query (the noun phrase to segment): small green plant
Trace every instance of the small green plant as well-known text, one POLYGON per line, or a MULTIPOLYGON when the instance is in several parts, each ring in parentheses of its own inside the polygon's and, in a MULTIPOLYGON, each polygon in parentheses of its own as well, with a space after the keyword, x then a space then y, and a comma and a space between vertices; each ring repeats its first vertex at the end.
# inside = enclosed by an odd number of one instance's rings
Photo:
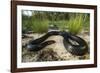
POLYGON ((23 15, 22 16, 22 31, 26 32, 25 33, 29 31, 32 31, 32 26, 31 28, 32 24, 30 20, 32 19, 30 17, 23 15))
POLYGON ((85 30, 89 31, 90 29, 90 15, 89 14, 85 14, 84 17, 84 23, 83 21, 84 25, 83 26, 85 30))
POLYGON ((39 33, 43 33, 48 31, 48 20, 40 20, 36 19, 32 21, 32 28, 34 32, 39 33))
POLYGON ((75 18, 71 18, 68 23, 68 28, 69 32, 76 35, 76 34, 80 33, 82 29, 83 21, 82 15, 78 15, 80 16, 76 16, 75 18))

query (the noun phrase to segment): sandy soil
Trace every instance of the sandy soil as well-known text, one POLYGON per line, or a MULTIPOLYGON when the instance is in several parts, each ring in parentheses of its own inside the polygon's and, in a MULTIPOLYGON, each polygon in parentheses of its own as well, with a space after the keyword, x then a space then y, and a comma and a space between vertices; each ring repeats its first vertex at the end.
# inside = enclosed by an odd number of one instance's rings
MULTIPOLYGON (((89 57, 89 53, 84 54, 86 55, 80 56, 73 55, 67 51, 63 44, 63 37, 59 36, 52 36, 50 37, 46 40, 51 40, 51 39, 56 41, 56 43, 50 45, 37 52, 33 52, 27 51, 27 48, 23 47, 22 50, 22 62, 30 62, 45 61, 56 61, 71 60, 82 60, 89 59, 90 55, 89 57)), ((29 36, 29 38, 26 38, 22 39, 22 42, 23 46, 29 42, 31 40, 33 40, 42 36, 43 35, 45 34, 31 34, 27 36, 29 36)), ((83 38, 83 39, 87 41, 88 45, 89 43, 89 35, 85 34, 83 35, 79 34, 81 35, 77 35, 79 36, 83 38)))

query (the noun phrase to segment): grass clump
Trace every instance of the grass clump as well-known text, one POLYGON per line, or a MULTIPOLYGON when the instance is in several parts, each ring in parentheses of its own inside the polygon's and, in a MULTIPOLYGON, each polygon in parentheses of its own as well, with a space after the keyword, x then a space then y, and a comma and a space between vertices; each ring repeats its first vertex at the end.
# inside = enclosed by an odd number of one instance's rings
POLYGON ((33 20, 32 23, 32 30, 37 33, 43 33, 48 31, 48 20, 33 20))
POLYGON ((82 15, 80 15, 74 18, 71 18, 68 22, 68 29, 71 34, 75 34, 75 35, 81 32, 83 23, 83 20, 82 15))

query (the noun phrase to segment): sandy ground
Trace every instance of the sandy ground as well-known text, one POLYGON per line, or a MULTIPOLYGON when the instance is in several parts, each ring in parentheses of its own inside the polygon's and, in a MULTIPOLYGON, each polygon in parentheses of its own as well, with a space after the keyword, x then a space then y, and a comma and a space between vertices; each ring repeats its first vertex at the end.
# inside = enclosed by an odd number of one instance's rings
MULTIPOLYGON (((84 54, 86 55, 80 56, 73 55, 67 51, 63 44, 63 37, 59 36, 52 36, 50 37, 46 40, 51 40, 51 39, 56 41, 56 43, 50 45, 37 52, 31 52, 26 49, 28 48, 23 47, 22 50, 22 62, 30 62, 45 61, 56 61, 71 60, 82 60, 89 59, 90 55, 89 57, 89 53, 84 54)), ((22 39, 22 42, 23 46, 29 42, 31 40, 33 40, 42 36, 43 35, 45 34, 29 34, 31 35, 27 35, 31 38, 26 38, 22 39)), ((84 35, 81 36, 81 35, 81 34, 77 36, 79 36, 83 38, 83 39, 87 41, 88 45, 89 43, 89 35, 84 34, 84 35)))

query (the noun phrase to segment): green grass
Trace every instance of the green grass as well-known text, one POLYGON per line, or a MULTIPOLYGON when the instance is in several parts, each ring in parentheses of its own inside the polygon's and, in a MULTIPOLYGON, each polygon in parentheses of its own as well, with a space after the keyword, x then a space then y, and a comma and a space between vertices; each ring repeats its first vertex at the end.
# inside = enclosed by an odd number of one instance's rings
POLYGON ((48 31, 48 20, 35 20, 33 21, 32 22, 32 26, 31 26, 33 31, 37 33, 43 33, 48 31))
POLYGON ((83 28, 88 31, 90 30, 90 15, 88 13, 87 15, 85 15, 84 21, 83 24, 84 22, 83 28))
POLYGON ((33 14, 33 15, 29 17, 29 16, 22 15, 22 29, 26 31, 26 32, 31 31, 38 33, 44 33, 48 31, 48 28, 50 24, 58 25, 56 26, 60 29, 59 30, 63 31, 67 31, 66 30, 73 34, 77 34, 81 32, 82 29, 89 31, 90 23, 90 15, 89 14, 77 13, 67 13, 66 12, 65 17, 63 14, 59 13, 58 16, 56 14, 56 18, 55 18, 55 14, 53 17, 50 16, 50 11, 49 13, 41 12, 36 12, 34 13, 33 14), (56 19, 52 20, 50 19, 53 18, 54 18, 56 19), (66 14, 68 15, 66 19, 66 14))
POLYGON ((83 19, 81 15, 78 16, 74 18, 71 18, 68 23, 68 28, 69 32, 76 35, 77 34, 81 32, 83 23, 83 19))

